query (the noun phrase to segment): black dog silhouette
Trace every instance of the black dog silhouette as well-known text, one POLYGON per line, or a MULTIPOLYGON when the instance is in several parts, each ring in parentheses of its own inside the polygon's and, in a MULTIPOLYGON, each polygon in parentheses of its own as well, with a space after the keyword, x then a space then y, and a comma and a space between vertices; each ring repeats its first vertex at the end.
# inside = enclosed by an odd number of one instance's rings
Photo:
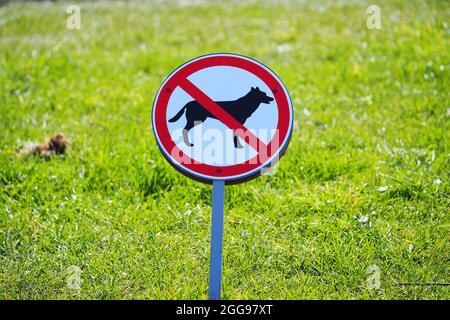
MULTIPOLYGON (((242 124, 254 113, 261 103, 268 104, 275 99, 268 96, 265 92, 261 91, 258 87, 254 88, 252 87, 248 93, 239 99, 232 101, 220 101, 216 103, 242 124)), ((217 118, 209 112, 196 101, 195 100, 186 104, 174 117, 168 121, 172 123, 177 121, 183 114, 186 109, 186 116, 187 122, 183 130, 183 139, 185 144, 192 147, 194 145, 189 142, 188 136, 189 130, 205 121, 208 117, 215 119, 217 118)), ((242 148, 237 136, 234 133, 234 144, 235 148, 242 148)))

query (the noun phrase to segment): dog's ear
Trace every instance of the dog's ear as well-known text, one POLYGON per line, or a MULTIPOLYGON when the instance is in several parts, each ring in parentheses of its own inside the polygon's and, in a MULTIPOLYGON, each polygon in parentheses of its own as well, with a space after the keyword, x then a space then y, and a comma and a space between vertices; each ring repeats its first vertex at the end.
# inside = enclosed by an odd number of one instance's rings
POLYGON ((256 87, 256 91, 260 91, 259 87, 256 87))
POLYGON ((251 91, 254 91, 256 89, 253 87, 251 87, 251 91))

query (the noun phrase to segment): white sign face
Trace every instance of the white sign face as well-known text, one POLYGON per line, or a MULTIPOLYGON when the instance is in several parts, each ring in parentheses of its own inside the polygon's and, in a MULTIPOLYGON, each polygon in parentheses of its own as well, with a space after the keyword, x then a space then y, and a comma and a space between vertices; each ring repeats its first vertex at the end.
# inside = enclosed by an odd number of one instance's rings
MULTIPOLYGON (((188 131, 189 140, 193 146, 187 145, 183 140, 183 130, 187 122, 185 114, 178 121, 168 124, 170 134, 177 147, 188 156, 198 162, 218 166, 227 166, 245 162, 257 156, 257 151, 239 138, 240 148, 234 147, 233 130, 216 118, 208 118, 200 124, 188 131)), ((248 71, 229 66, 214 66, 197 71, 189 76, 189 80, 214 101, 234 101, 248 95, 252 87, 270 95, 271 91, 263 81, 248 71)), ((276 101, 272 101, 268 104, 260 103, 257 107, 248 117, 243 125, 267 145, 271 141, 277 128, 278 112, 276 101)), ((183 89, 177 87, 170 98, 167 110, 167 119, 171 118, 180 111, 180 107, 193 100, 183 89)), ((249 104, 235 107, 250 108, 249 104)))
POLYGON ((261 169, 276 161, 286 148, 292 131, 293 113, 291 102, 287 90, 277 76, 269 69, 258 62, 246 57, 228 54, 217 54, 204 56, 190 61, 175 70, 162 85, 155 99, 153 110, 153 127, 158 145, 168 161, 187 175, 206 182, 214 180, 241 181, 257 175, 261 169))

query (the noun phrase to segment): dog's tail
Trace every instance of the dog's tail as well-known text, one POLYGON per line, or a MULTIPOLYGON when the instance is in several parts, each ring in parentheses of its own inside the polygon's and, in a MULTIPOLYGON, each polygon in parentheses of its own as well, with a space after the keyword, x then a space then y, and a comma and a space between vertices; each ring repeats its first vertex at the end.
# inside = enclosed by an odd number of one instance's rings
POLYGON ((185 105, 174 117, 169 120, 169 122, 173 123, 174 122, 175 122, 182 116, 184 112, 187 107, 187 105, 185 105))

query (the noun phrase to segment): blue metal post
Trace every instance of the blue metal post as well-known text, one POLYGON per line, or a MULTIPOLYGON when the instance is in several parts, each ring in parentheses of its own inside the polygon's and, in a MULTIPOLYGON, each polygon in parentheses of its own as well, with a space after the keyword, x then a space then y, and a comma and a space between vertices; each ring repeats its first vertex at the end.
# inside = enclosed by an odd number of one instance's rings
POLYGON ((224 190, 225 182, 222 180, 214 180, 213 183, 212 206, 212 216, 211 239, 210 264, 209 294, 209 300, 220 300, 221 294, 222 260, 223 225, 224 219, 224 190))

